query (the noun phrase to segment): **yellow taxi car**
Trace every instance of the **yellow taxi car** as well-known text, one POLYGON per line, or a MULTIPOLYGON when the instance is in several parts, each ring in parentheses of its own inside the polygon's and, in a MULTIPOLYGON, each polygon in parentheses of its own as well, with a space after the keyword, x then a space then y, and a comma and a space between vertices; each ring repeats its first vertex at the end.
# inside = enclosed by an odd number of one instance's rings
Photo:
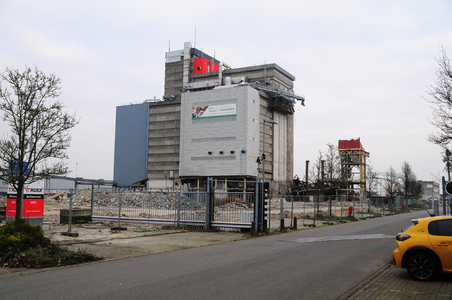
POLYGON ((405 268, 410 276, 415 279, 421 281, 425 281, 432 280, 439 272, 452 273, 452 216, 444 216, 430 217, 412 220, 413 225, 404 230, 396 236, 397 248, 393 252, 394 260, 397 267, 405 268))

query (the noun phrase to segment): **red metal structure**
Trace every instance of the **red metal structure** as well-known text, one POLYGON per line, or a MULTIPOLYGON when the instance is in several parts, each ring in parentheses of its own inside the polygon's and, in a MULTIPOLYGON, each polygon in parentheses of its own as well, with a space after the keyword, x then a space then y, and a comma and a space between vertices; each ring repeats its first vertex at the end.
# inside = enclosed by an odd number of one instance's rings
POLYGON ((207 58, 202 57, 200 58, 195 58, 194 61, 193 65, 194 69, 193 70, 193 74, 198 74, 211 72, 215 72, 219 71, 219 65, 207 59, 207 58))

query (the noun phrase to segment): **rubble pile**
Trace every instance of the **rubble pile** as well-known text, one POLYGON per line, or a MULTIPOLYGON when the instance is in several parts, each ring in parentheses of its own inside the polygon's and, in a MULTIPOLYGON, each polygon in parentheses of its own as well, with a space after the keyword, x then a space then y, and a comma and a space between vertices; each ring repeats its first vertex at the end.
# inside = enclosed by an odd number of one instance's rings
MULTIPOLYGON (((140 208, 163 209, 175 209, 178 205, 178 193, 173 193, 163 192, 155 191, 157 192, 145 193, 123 193, 121 196, 121 200, 122 206, 127 207, 140 208)), ((204 203, 183 194, 182 193, 180 201, 180 208, 183 209, 190 208, 194 209, 203 207, 204 203)), ((110 199, 110 203, 106 201, 99 200, 95 198, 96 204, 100 206, 112 206, 119 207, 119 197, 118 193, 115 199, 110 199)))
POLYGON ((253 206, 251 204, 249 205, 244 203, 234 202, 230 202, 228 203, 219 205, 217 204, 216 208, 219 208, 227 210, 240 210, 247 209, 253 206))
MULTIPOLYGON (((170 209, 175 209, 178 204, 178 195, 179 194, 161 191, 149 192, 136 192, 132 193, 126 192, 98 191, 94 191, 94 206, 101 207, 119 207, 119 200, 121 195, 121 204, 123 207, 136 208, 170 209)), ((65 192, 55 191, 46 196, 45 204, 68 207, 69 205, 70 199, 65 192)), ((92 193, 90 188, 78 191, 75 195, 72 196, 73 206, 90 206, 92 193)), ((187 208, 196 209, 204 206, 204 200, 191 197, 189 194, 181 194, 180 206, 182 210, 187 208)))

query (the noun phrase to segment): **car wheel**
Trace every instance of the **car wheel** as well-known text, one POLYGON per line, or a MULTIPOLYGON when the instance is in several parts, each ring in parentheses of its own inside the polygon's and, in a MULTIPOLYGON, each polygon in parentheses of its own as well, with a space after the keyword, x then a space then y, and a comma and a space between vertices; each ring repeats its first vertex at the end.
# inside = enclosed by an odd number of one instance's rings
POLYGON ((431 256, 423 254, 415 254, 408 259, 406 269, 410 276, 417 280, 422 281, 428 281, 433 279, 436 275, 438 271, 438 267, 435 261, 431 256))

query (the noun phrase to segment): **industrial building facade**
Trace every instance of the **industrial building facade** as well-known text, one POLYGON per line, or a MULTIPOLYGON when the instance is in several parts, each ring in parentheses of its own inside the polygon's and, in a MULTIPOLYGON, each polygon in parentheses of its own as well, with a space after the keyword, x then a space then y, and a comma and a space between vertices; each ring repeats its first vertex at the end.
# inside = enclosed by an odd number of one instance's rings
POLYGON ((150 100, 137 104, 118 106, 116 116, 114 179, 120 186, 173 187, 180 184, 192 187, 204 186, 208 176, 224 181, 254 181, 264 173, 267 180, 272 180, 274 188, 283 189, 293 178, 293 150, 294 126, 293 122, 294 106, 296 100, 304 102, 304 98, 293 94, 294 76, 275 64, 270 64, 234 69, 225 64, 194 48, 187 41, 183 49, 166 53, 165 76, 165 95, 161 101, 150 100), (259 175, 257 157, 262 158, 263 150, 265 154, 264 172, 261 163, 259 175))

